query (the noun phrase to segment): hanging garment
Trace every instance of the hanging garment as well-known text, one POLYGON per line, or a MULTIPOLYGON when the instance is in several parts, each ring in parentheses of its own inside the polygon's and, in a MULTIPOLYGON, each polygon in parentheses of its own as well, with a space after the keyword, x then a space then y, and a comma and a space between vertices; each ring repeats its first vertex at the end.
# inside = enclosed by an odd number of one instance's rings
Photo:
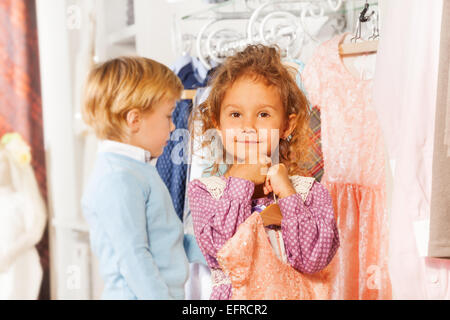
POLYGON ((33 170, 29 162, 31 157, 28 148, 17 135, 8 135, 12 139, 5 139, 6 134, 0 143, 0 300, 32 300, 37 299, 40 291, 43 274, 39 256, 35 246, 41 240, 46 224, 46 211, 33 170))
MULTIPOLYGON (((192 108, 192 100, 180 100, 177 104, 172 116, 176 130, 171 134, 171 138, 164 150, 162 155, 158 158, 156 166, 158 172, 168 189, 170 193, 175 210, 179 218, 183 219, 186 185, 186 177, 188 158, 187 152, 189 145, 188 121, 192 108)), ((208 73, 197 59, 184 56, 176 63, 174 68, 182 82, 185 89, 194 89, 206 85, 208 73)))
POLYGON ((383 35, 379 43, 376 74, 374 82, 374 103, 386 140, 393 177, 393 188, 390 213, 390 258, 389 265, 394 299, 450 299, 450 260, 427 258, 431 192, 432 188, 432 170, 439 60, 440 34, 442 15, 442 0, 435 0, 432 4, 419 0, 384 1, 386 8, 380 33, 383 35))
MULTIPOLYGON (((187 169, 186 185, 196 179, 210 176, 208 170, 211 166, 211 162, 207 155, 208 150, 206 148, 202 148, 202 144, 203 140, 201 135, 202 125, 201 120, 193 122, 192 136, 190 142, 189 157, 189 161, 187 169)), ((203 103, 207 98, 211 90, 211 87, 206 87, 202 88, 198 88, 194 99, 193 100, 193 109, 190 113, 199 112, 199 105, 203 103)), ((192 222, 192 218, 190 213, 187 194, 187 190, 186 189, 183 219, 185 233, 194 234, 192 222)), ((190 116, 196 118, 193 114, 190 116)))
MULTIPOLYGON (((43 118, 41 92, 40 61, 36 6, 36 1, 16 0, 14 1, 1 1, 0 10, 0 66, 0 135, 14 131, 20 133, 31 147, 32 157, 32 167, 43 198, 47 200, 46 151, 44 144, 43 118)), ((43 285, 40 294, 40 299, 50 299, 50 269, 48 236, 44 236, 37 246, 39 252, 44 273, 43 285)))
POLYGON ((308 168, 309 175, 313 177, 319 182, 321 182, 324 172, 324 163, 321 142, 321 120, 320 109, 314 106, 311 111, 310 118, 310 127, 312 132, 310 153, 311 155, 311 164, 308 168))
MULTIPOLYGON (((310 138, 311 142, 310 153, 310 163, 307 169, 308 171, 308 176, 315 177, 318 182, 320 182, 322 178, 323 174, 323 156, 321 148, 321 126, 320 111, 317 107, 313 107, 310 102, 308 106, 310 113, 310 121, 309 123, 312 134, 310 138)), ((298 86, 305 95, 308 100, 308 94, 303 82, 302 77, 302 73, 305 67, 304 63, 299 60, 295 59, 289 61, 288 67, 293 64, 297 70, 293 75, 295 76, 295 80, 298 86)))
MULTIPOLYGON (((237 228, 252 215, 251 208, 260 205, 268 206, 273 203, 273 199, 268 197, 261 198, 251 201, 255 185, 250 181, 234 177, 229 178, 213 176, 196 180, 189 184, 189 199, 192 212, 196 238, 209 266, 212 270, 212 278, 213 288, 211 296, 211 300, 229 300, 232 295, 231 281, 222 270, 217 259, 217 253, 236 232, 237 228)), ((330 262, 339 246, 339 236, 337 230, 330 196, 324 187, 312 178, 294 176, 290 178, 297 193, 291 196, 278 201, 283 217, 281 227, 283 242, 286 252, 287 261, 291 267, 305 274, 312 274, 323 270, 330 262)))
POLYGON ((324 175, 321 181, 331 194, 341 239, 341 247, 331 265, 332 278, 331 299, 391 299, 391 289, 388 271, 388 225, 385 202, 385 166, 384 147, 381 130, 378 124, 377 115, 371 106, 372 92, 372 80, 361 80, 348 71, 339 54, 339 45, 348 34, 344 34, 336 37, 320 46, 302 74, 306 89, 312 104, 320 108, 322 124, 322 143, 324 162, 324 175))
POLYGON ((447 145, 445 144, 446 126, 450 116, 450 21, 446 18, 450 16, 450 2, 444 2, 442 29, 441 32, 441 50, 439 68, 438 100, 437 101, 434 150, 433 155, 433 171, 431 202, 430 230, 429 257, 445 258, 450 259, 450 160, 450 156, 447 145))
MULTIPOLYGON (((208 300, 211 294, 212 289, 211 282, 211 272, 208 266, 196 263, 191 263, 189 267, 189 278, 185 286, 186 300, 208 300)), ((189 157, 189 163, 187 169, 186 186, 191 181, 200 178, 204 175, 204 171, 210 166, 209 162, 202 159, 201 154, 197 154, 200 147, 198 139, 192 139, 191 137, 189 157)), ((186 189, 183 220, 184 228, 184 233, 194 235, 191 212, 190 213, 188 198, 186 189)), ((193 109, 191 112, 198 112, 198 106, 205 101, 208 96, 210 91, 210 87, 203 88, 198 88, 193 103, 193 109)), ((200 129, 199 124, 195 124, 196 129, 200 129)))
POLYGON ((174 124, 177 129, 185 129, 181 132, 180 130, 172 132, 170 140, 164 150, 162 155, 158 158, 156 166, 159 174, 170 192, 173 204, 176 212, 181 220, 184 207, 185 184, 187 165, 187 157, 186 159, 187 146, 189 137, 187 133, 188 121, 188 117, 192 106, 192 102, 188 100, 182 100, 177 103, 175 110, 172 115, 174 124))
POLYGON ((175 64, 172 69, 177 75, 180 79, 183 84, 184 89, 194 89, 206 86, 208 75, 210 71, 205 68, 198 58, 187 56, 182 56, 175 64))
MULTIPOLYGON (((260 213, 266 206, 256 204, 252 207, 254 213, 239 226, 234 236, 227 241, 217 254, 217 260, 232 287, 232 300, 323 300, 329 297, 329 288, 330 274, 327 268, 315 274, 302 274, 289 265, 285 250, 283 236, 281 230, 264 227, 260 213)), ((302 199, 305 200, 309 191, 302 192, 302 199)))

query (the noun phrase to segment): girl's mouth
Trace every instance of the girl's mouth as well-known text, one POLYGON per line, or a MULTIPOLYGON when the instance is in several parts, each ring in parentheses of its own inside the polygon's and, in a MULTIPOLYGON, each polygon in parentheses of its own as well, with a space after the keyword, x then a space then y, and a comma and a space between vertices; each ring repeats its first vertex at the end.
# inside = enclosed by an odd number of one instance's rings
POLYGON ((246 135, 248 136, 242 135, 240 136, 235 137, 235 141, 238 143, 247 144, 258 144, 261 142, 259 138, 255 135, 250 135, 252 136, 246 135))
POLYGON ((258 144, 261 142, 257 141, 237 141, 237 143, 253 144, 258 144))

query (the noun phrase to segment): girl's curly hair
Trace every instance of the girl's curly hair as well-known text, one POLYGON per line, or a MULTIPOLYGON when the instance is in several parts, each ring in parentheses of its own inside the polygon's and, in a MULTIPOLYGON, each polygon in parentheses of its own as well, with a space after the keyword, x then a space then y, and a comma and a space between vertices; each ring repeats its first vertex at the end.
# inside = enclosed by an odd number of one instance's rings
MULTIPOLYGON (((279 161, 287 166, 290 175, 299 175, 308 176, 311 130, 309 126, 309 115, 307 99, 296 83, 295 78, 297 70, 293 67, 282 64, 279 48, 262 45, 249 45, 246 49, 226 59, 225 63, 215 71, 210 82, 211 90, 207 100, 199 106, 198 111, 191 116, 190 123, 191 132, 194 137, 205 134, 208 130, 215 129, 220 117, 221 105, 227 91, 238 78, 245 75, 250 75, 270 86, 275 86, 278 90, 284 107, 286 123, 290 114, 296 114, 296 127, 289 142, 280 138, 279 145, 279 161), (194 121, 201 121, 202 126, 198 132, 194 132, 194 121)), ((211 169, 211 176, 219 172, 220 159, 214 159, 211 169)), ((207 146, 211 147, 211 141, 201 141, 201 149, 207 146)), ((225 155, 224 148, 221 154, 225 155)))

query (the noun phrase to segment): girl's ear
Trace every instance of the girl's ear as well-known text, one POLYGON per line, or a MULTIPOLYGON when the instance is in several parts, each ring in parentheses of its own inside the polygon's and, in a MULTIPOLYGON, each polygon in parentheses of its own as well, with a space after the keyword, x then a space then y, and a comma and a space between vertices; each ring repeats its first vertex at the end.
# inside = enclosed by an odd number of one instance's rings
POLYGON ((296 127, 296 121, 297 115, 295 114, 290 114, 288 118, 288 124, 286 129, 283 134, 282 139, 287 139, 294 131, 296 127))
POLYGON ((127 113, 126 118, 127 124, 131 131, 131 133, 135 133, 139 131, 140 127, 141 119, 141 112, 137 109, 132 109, 127 113))

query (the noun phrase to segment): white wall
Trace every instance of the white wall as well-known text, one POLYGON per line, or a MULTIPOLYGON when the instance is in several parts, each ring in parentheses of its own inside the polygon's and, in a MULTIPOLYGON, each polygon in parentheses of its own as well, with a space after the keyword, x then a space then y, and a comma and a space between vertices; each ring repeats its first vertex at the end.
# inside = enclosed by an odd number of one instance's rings
MULTIPOLYGON (((152 59, 156 60, 169 66, 173 64, 178 54, 174 51, 173 44, 173 34, 174 18, 181 22, 181 18, 185 13, 193 12, 210 7, 202 0, 187 0, 174 3, 169 3, 165 0, 135 0, 136 16, 136 22, 139 27, 137 38, 137 49, 139 54, 152 59)), ((198 25, 205 22, 190 22, 183 23, 184 31, 189 32, 194 32, 199 30, 198 25)))
MULTIPOLYGON (((40 52, 42 99, 43 107, 44 139, 46 155, 49 202, 50 222, 60 216, 77 217, 78 200, 76 196, 76 180, 73 132, 73 98, 71 65, 66 24, 66 1, 37 0, 38 31, 40 52)), ((74 252, 67 241, 66 234, 61 230, 55 230, 51 224, 49 229, 50 239, 50 262, 51 294, 52 298, 59 294, 56 283, 65 283, 67 279, 66 274, 71 263, 70 257, 64 257, 74 252), (61 264, 62 260, 68 264, 61 264), (61 241, 56 241, 57 237, 61 241)))

